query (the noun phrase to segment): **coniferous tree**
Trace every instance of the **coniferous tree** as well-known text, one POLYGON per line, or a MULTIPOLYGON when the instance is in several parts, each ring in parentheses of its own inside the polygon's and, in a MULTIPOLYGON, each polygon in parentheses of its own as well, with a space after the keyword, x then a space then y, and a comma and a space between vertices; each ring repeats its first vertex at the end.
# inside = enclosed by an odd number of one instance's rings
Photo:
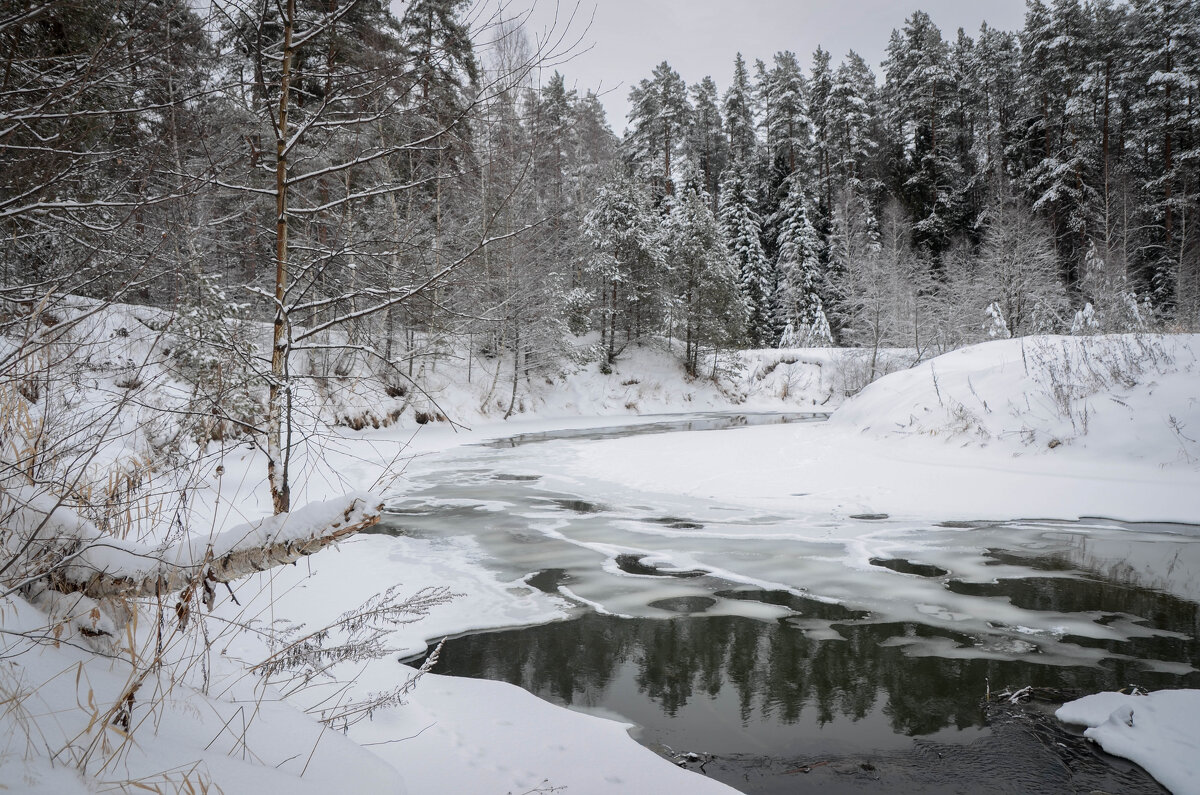
POLYGON ((755 209, 756 197, 748 174, 739 168, 740 162, 735 160, 733 168, 724 178, 720 200, 720 222, 729 250, 729 255, 738 273, 739 283, 746 309, 746 339, 754 347, 773 347, 776 341, 774 294, 776 280, 761 241, 761 221, 755 209))
POLYGON ((1195 77, 1200 71, 1196 64, 1200 49, 1195 39, 1195 6, 1183 0, 1141 0, 1133 3, 1129 19, 1130 36, 1139 55, 1133 69, 1131 110, 1135 120, 1129 147, 1137 153, 1136 170, 1141 194, 1137 240, 1141 276, 1158 306, 1169 309, 1175 297, 1174 277, 1188 245, 1186 224, 1180 232, 1180 217, 1186 217, 1189 202, 1186 172, 1188 158, 1198 150, 1189 144, 1196 111, 1188 106, 1196 97, 1195 77))
MULTIPOLYGON (((1041 151, 1024 173, 1022 180, 1032 200, 1034 209, 1048 218, 1055 234, 1057 251, 1067 280, 1072 284, 1077 277, 1077 269, 1099 200, 1094 188, 1093 168, 1098 159, 1092 149, 1096 138, 1090 130, 1095 107, 1080 90, 1088 61, 1088 22, 1077 0, 1055 0, 1049 10, 1038 0, 1032 0, 1028 5, 1027 22, 1022 39, 1024 83, 1031 95, 1029 99, 1035 122, 1028 131, 1040 139, 1041 151)), ((1030 150, 1037 146, 1031 140, 1030 150)))
POLYGON ((877 115, 875 76, 860 55, 851 51, 834 73, 828 104, 829 131, 831 155, 831 169, 839 186, 870 195, 877 190, 880 181, 871 173, 877 157, 878 144, 876 139, 877 115))
POLYGON ((0 30, 0 59, 4 64, 0 92, 0 225, 5 242, 0 251, 0 287, 11 300, 68 292, 141 300, 162 299, 182 277, 176 249, 185 243, 173 227, 195 206, 191 198, 200 186, 166 159, 175 151, 187 151, 187 136, 203 124, 197 117, 197 96, 210 70, 209 42, 204 38, 201 21, 184 1, 159 0, 135 5, 38 3, 6 5, 0 30))
POLYGON ((808 209, 809 202, 803 191, 800 174, 792 174, 786 185, 787 194, 780 210, 781 219, 777 241, 778 301, 779 323, 783 328, 780 347, 822 346, 832 344, 832 336, 822 297, 825 281, 820 255, 820 240, 809 218, 808 209))
POLYGON ((670 193, 674 190, 671 176, 673 159, 685 148, 686 132, 692 111, 685 82, 665 60, 654 69, 651 79, 642 81, 630 91, 630 129, 625 141, 627 155, 634 164, 653 180, 659 191, 670 193))
POLYGON ((1011 88, 1020 82, 1020 50, 1018 40, 1014 34, 993 28, 984 23, 972 50, 970 62, 963 75, 975 105, 970 146, 975 169, 984 184, 994 185, 1002 176, 1011 175, 1015 153, 1011 150, 1020 142, 1019 124, 1021 111, 1020 94, 1011 88))
MULTIPOLYGON (((826 222, 831 219, 834 209, 835 184, 833 170, 834 159, 833 150, 833 132, 832 110, 830 102, 833 88, 833 72, 830 65, 831 58, 828 52, 818 47, 814 54, 809 80, 809 116, 813 129, 813 158, 815 162, 815 176, 820 188, 818 194, 818 205, 826 222)), ((817 225, 828 227, 829 223, 817 225)))
POLYGON ((907 20, 902 30, 893 32, 886 60, 886 92, 889 98, 889 128, 893 134, 902 136, 903 159, 896 163, 895 192, 914 219, 914 243, 927 249, 936 256, 945 249, 961 221, 963 179, 953 156, 947 118, 953 95, 953 76, 949 59, 949 48, 937 27, 926 13, 917 11, 907 20))
POLYGON ((474 99, 480 72, 469 29, 462 17, 469 5, 468 0, 413 0, 406 7, 400 20, 398 34, 406 49, 406 60, 410 67, 407 79, 411 89, 409 96, 415 111, 417 136, 430 139, 429 155, 439 166, 462 157, 470 139, 468 112, 474 99))
POLYGON ((764 120, 766 146, 770 163, 785 174, 789 175, 798 171, 808 172, 809 166, 808 160, 812 146, 811 129, 806 99, 807 88, 804 75, 795 53, 784 51, 775 54, 772 68, 766 74, 767 89, 771 97, 764 120))
POLYGON ((739 165, 743 170, 751 168, 755 158, 757 145, 756 126, 754 116, 754 100, 748 72, 742 55, 738 53, 735 60, 734 75, 729 88, 724 95, 722 107, 726 132, 729 140, 730 154, 732 162, 739 165))
POLYGON ((692 122, 688 129, 687 155, 698 169, 703 180, 704 191, 710 196, 715 211, 721 176, 729 166, 730 153, 728 140, 725 135, 717 87, 712 78, 707 76, 691 88, 693 108, 692 122))
POLYGON ((1097 111, 1094 133, 1099 139, 1094 144, 1098 159, 1094 170, 1099 201, 1096 218, 1092 228, 1090 249, 1097 245, 1106 252, 1106 269, 1111 271, 1116 263, 1111 257, 1119 255, 1121 271, 1126 271, 1129 259, 1126 244, 1129 238, 1123 194, 1129 182, 1129 161, 1126 156, 1125 131, 1129 125, 1131 45, 1128 39, 1128 6, 1111 0, 1100 0, 1090 5, 1091 17, 1087 81, 1092 82, 1097 111))
POLYGON ((699 376, 701 349, 707 347, 716 350, 735 346, 741 340, 746 310, 738 283, 738 275, 728 255, 720 226, 712 212, 710 198, 704 193, 699 172, 691 168, 681 191, 670 202, 663 229, 666 261, 671 278, 670 294, 676 298, 685 347, 684 364, 689 375, 699 376))
POLYGON ((977 43, 960 28, 950 54, 950 65, 953 83, 953 97, 948 110, 947 125, 950 142, 950 153, 960 180, 959 188, 961 205, 957 223, 950 233, 951 238, 970 235, 975 229, 987 195, 987 183, 975 147, 976 128, 981 122, 982 97, 978 90, 978 82, 974 74, 979 65, 976 51, 977 43))
POLYGON ((583 232, 593 249, 587 267, 601 287, 601 303, 598 320, 602 347, 608 364, 613 363, 625 345, 617 346, 617 331, 623 326, 626 343, 635 339, 649 326, 649 321, 662 311, 665 261, 659 222, 648 192, 637 181, 617 172, 598 191, 592 208, 584 218, 583 232))

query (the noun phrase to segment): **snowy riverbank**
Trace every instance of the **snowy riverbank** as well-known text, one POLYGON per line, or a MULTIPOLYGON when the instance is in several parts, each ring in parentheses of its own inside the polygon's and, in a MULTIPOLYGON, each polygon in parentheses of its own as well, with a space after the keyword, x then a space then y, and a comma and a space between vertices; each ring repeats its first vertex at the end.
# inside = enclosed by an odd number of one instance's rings
POLYGON ((736 442, 703 434, 680 434, 668 446, 646 438, 626 439, 590 447, 570 466, 574 475, 681 495, 779 508, 789 506, 838 518, 862 513, 943 520, 1106 517, 1129 521, 1197 522, 1200 509, 1200 339, 1193 337, 1038 338, 992 342, 948 354, 875 382, 837 411, 827 424, 747 429, 736 442))
MULTIPOLYGON (((42 645, 13 660, 4 685, 15 697, 0 721, 7 740, 0 753, 4 777, 32 792, 84 792, 100 783, 138 782, 173 788, 204 781, 227 791, 531 792, 554 786, 573 794, 642 791, 729 792, 725 786, 675 767, 633 741, 623 725, 553 707, 509 685, 426 675, 402 706, 383 704, 342 734, 322 729, 299 711, 350 709, 398 686, 413 672, 395 659, 449 633, 560 620, 573 608, 568 602, 492 572, 470 537, 426 538, 360 536, 295 565, 255 575, 218 594, 210 628, 211 651, 189 657, 186 649, 168 650, 165 667, 145 686, 145 706, 133 706, 133 732, 96 722, 128 681, 130 667, 119 659, 106 660, 68 643, 42 645), (316 630, 394 585, 406 594, 441 585, 462 596, 432 607, 424 620, 398 627, 385 640, 395 652, 374 661, 345 661, 301 688, 293 678, 269 686, 247 669, 274 651, 261 629, 292 621, 316 630), (77 774, 71 753, 50 760, 45 748, 82 748, 105 742, 125 747, 112 766, 77 774)), ((599 441, 573 446, 558 475, 621 491, 632 488, 770 509, 786 505, 835 523, 861 513, 936 520, 1092 516, 1194 522, 1200 517, 1200 466, 1194 440, 1200 425, 1196 336, 1075 342, 1056 338, 988 343, 891 375, 861 392, 827 423, 599 441), (1120 369, 1131 345, 1151 345, 1140 371, 1120 369)), ((732 407, 728 395, 674 374, 665 361, 632 361, 611 375, 587 372, 529 407, 522 421, 504 423, 478 415, 471 431, 439 423, 356 432, 313 425, 304 436, 294 466, 297 504, 364 487, 403 494, 405 459, 511 433, 604 424, 645 409, 732 407), (582 417, 583 410, 607 414, 609 419, 582 417)), ((193 527, 225 528, 268 512, 261 452, 230 442, 217 458, 204 459, 190 506, 193 527)), ((751 354, 744 379, 761 387, 741 405, 794 410, 821 402, 834 351, 751 354)), ((4 627, 10 633, 46 624, 28 605, 10 596, 4 627)), ((447 388, 441 394, 448 405, 470 405, 468 398, 447 388)), ((153 641, 153 621, 136 627, 144 641, 153 641)))

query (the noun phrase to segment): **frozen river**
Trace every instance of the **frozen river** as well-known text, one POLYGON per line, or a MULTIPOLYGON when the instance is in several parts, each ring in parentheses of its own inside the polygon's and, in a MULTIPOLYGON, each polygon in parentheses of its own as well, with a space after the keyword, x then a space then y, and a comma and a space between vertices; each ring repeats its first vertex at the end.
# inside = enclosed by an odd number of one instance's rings
POLYGON ((466 636, 447 643, 439 672, 512 681, 553 702, 636 723, 641 741, 663 752, 713 754, 704 771, 748 791, 867 791, 883 777, 926 792, 959 791, 965 776, 1023 791, 1060 791, 1064 786, 1158 792, 1135 768, 1101 759, 1031 710, 1018 715, 981 706, 987 693, 1030 686, 1082 693, 1135 685, 1143 688, 1200 687, 1200 532, 1188 525, 1124 525, 1110 520, 922 523, 875 515, 841 516, 758 508, 633 488, 592 477, 578 463, 581 450, 629 434, 659 433, 666 446, 675 432, 705 430, 735 438, 738 428, 771 423, 820 421, 814 416, 741 414, 674 417, 622 428, 527 435, 429 456, 410 464, 404 495, 392 500, 384 532, 425 538, 470 535, 478 541, 487 566, 506 579, 519 579, 578 605, 576 618, 550 625, 466 636))

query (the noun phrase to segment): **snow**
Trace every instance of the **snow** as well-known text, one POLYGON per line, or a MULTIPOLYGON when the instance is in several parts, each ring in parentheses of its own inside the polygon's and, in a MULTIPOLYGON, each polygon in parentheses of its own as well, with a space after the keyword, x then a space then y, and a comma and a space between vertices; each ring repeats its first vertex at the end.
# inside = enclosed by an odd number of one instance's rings
POLYGON ((68 643, 46 643, 24 649, 16 632, 37 632, 45 620, 20 599, 10 599, 5 606, 4 634, 0 635, 0 655, 7 661, 0 674, 7 703, 0 720, 0 770, 7 785, 17 781, 21 792, 84 793, 106 788, 141 789, 159 786, 172 792, 216 782, 227 794, 285 790, 316 795, 340 790, 350 768, 359 791, 398 792, 395 772, 376 756, 337 733, 327 731, 273 693, 255 692, 255 682, 244 678, 233 682, 223 698, 215 698, 190 687, 168 688, 165 679, 151 676, 137 691, 131 734, 110 722, 134 671, 125 659, 106 660, 68 643), (56 759, 47 758, 45 749, 61 749, 56 759))
POLYGON ((555 707, 511 684, 427 675, 413 704, 378 718, 354 736, 400 769, 411 792, 527 792, 539 787, 564 787, 567 792, 588 795, 622 792, 732 793, 736 790, 663 761, 652 751, 632 743, 628 733, 629 725, 555 707), (391 742, 397 737, 413 737, 402 743, 385 746, 371 744, 391 742))
POLYGON ((666 446, 653 439, 636 437, 593 444, 568 465, 571 475, 683 496, 843 517, 862 513, 939 520, 1106 517, 1128 521, 1195 522, 1200 511, 1200 368, 1196 362, 1200 339, 1194 335, 1165 338, 1049 338, 998 340, 957 351, 880 379, 838 408, 829 423, 744 429, 735 440, 700 433, 678 434, 666 446), (1145 372, 1120 372, 1143 344, 1151 351, 1145 372))
POLYGON ((8 518, 11 533, 5 538, 24 538, 36 529, 41 538, 87 542, 82 549, 65 560, 60 572, 67 581, 84 583, 101 574, 138 581, 168 577, 169 573, 182 569, 197 570, 211 561, 268 546, 281 545, 303 548, 307 542, 322 539, 339 528, 376 520, 380 516, 381 499, 364 492, 346 494, 329 500, 310 503, 297 510, 242 524, 207 537, 193 535, 169 546, 152 546, 135 540, 114 538, 104 533, 66 507, 27 486, 13 490, 12 499, 17 506, 8 518))
POLYGON ((1176 795, 1195 795, 1200 789, 1200 690, 1165 690, 1142 695, 1133 695, 1111 692, 1093 694, 1065 704, 1055 714, 1064 723, 1086 726, 1085 736, 1096 742, 1107 752, 1136 762, 1176 795))
MULTIPOLYGON (((177 548, 180 561, 195 561, 212 544, 231 551, 268 538, 302 539, 338 510, 409 489, 403 467, 419 468, 438 451, 516 433, 653 420, 656 412, 727 410, 829 411, 846 402, 827 423, 745 428, 733 433, 693 432, 566 444, 529 455, 553 478, 589 483, 598 493, 658 492, 687 505, 713 501, 811 517, 792 532, 817 538, 853 514, 887 514, 895 519, 1070 518, 1100 515, 1133 521, 1196 521, 1200 514, 1196 336, 1001 340, 959 351, 885 377, 846 401, 863 380, 861 355, 828 349, 742 352, 722 363, 722 383, 683 378, 676 360, 660 348, 629 348, 608 374, 588 361, 520 384, 512 421, 502 422, 510 394, 505 360, 476 357, 470 382, 462 360, 420 374, 428 394, 393 399, 371 378, 345 378, 319 394, 305 385, 296 392, 298 443, 292 463, 298 521, 271 520, 263 451, 238 441, 214 441, 205 457, 184 438, 175 454, 190 461, 189 527, 205 529, 177 548), (413 426, 418 411, 437 410, 457 420, 413 426), (343 427, 369 415, 365 431, 343 427)), ((488 568, 484 551, 469 535, 417 538, 365 535, 290 566, 272 569, 233 584, 237 604, 221 589, 206 627, 213 647, 201 666, 182 636, 171 638, 162 669, 143 682, 133 713, 135 743, 109 721, 134 670, 126 660, 96 656, 71 630, 47 632, 47 616, 14 594, 0 603, 0 685, 10 705, 0 715, 0 778, 30 791, 73 793, 136 782, 178 789, 183 781, 212 783, 223 791, 522 792, 554 785, 574 794, 643 791, 730 792, 729 788, 666 762, 631 739, 627 725, 553 707, 509 685, 425 675, 403 706, 384 708, 341 733, 317 725, 311 712, 393 690, 415 673, 396 661, 449 634, 564 620, 588 597, 551 596, 488 568), (291 621, 317 630, 393 585, 410 594, 442 585, 459 596, 387 635, 390 654, 375 661, 346 661, 304 687, 246 673, 273 649, 261 631, 291 621), (45 642, 29 645, 20 633, 43 633, 45 642), (45 748, 71 749, 52 764, 45 748), (233 632, 234 622, 254 622, 255 631, 233 632)), ((153 311, 117 306, 94 315, 78 333, 93 342, 63 430, 81 438, 130 390, 116 384, 135 370, 146 386, 113 428, 114 440, 86 465, 100 473, 176 436, 145 418, 157 406, 178 405, 189 393, 153 353, 160 340, 153 311)), ((1188 715, 1149 698, 1138 701, 1134 730, 1123 733, 1100 708, 1088 715, 1100 742, 1139 743, 1174 758, 1179 775, 1195 775, 1196 750, 1173 747, 1152 726, 1188 715)), ((88 553, 90 567, 139 568, 130 558, 163 542, 169 531, 140 523, 122 540, 88 553)), ((909 604, 959 621, 911 580, 909 604)), ((1131 571, 1162 569, 1152 551, 1130 542, 1131 571)), ((137 650, 152 654, 155 623, 149 615, 135 627, 137 650)), ((654 561, 685 570, 694 566, 683 543, 654 561)), ((1196 593, 1195 574, 1175 571, 1163 587, 1196 593)), ((851 547, 870 538, 861 523, 844 523, 851 547)), ((653 527, 662 538, 699 538, 699 532, 653 527)), ((888 370, 907 364, 905 351, 888 351, 888 370)), ((56 606, 61 615, 89 613, 90 604, 56 606)), ((55 511, 56 518, 85 527, 91 518, 55 511)), ((1200 737, 1194 718, 1178 738, 1200 737)), ((171 517, 178 506, 167 504, 148 514, 171 517)), ((872 543, 920 544, 903 535, 872 543)), ((1196 791, 1194 777, 1179 791, 1196 791)))

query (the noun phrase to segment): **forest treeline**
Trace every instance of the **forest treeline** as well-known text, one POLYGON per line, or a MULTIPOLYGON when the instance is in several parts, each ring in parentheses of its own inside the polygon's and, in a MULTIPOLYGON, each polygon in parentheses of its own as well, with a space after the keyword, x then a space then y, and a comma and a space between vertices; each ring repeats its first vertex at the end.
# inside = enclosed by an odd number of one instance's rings
POLYGON ((923 11, 898 21, 879 72, 853 51, 836 65, 828 51, 737 57, 725 88, 708 76, 690 84, 665 62, 631 89, 627 132, 615 136, 597 94, 570 88, 570 51, 587 32, 563 6, 558 30, 526 32, 520 18, 462 0, 415 0, 393 8, 382 0, 219 0, 202 8, 182 0, 0 1, 0 296, 8 311, 50 295, 72 293, 179 308, 179 327, 193 327, 198 358, 239 359, 224 318, 243 316, 274 323, 269 405, 281 413, 292 354, 307 349, 406 374, 455 350, 514 356, 513 376, 561 361, 572 334, 595 333, 595 355, 612 361, 631 340, 673 341, 694 375, 705 353, 722 348, 843 344, 937 352, 989 337, 1034 333, 1196 328, 1200 319, 1200 3, 1195 0, 1029 0, 1023 30, 944 34, 923 11))

